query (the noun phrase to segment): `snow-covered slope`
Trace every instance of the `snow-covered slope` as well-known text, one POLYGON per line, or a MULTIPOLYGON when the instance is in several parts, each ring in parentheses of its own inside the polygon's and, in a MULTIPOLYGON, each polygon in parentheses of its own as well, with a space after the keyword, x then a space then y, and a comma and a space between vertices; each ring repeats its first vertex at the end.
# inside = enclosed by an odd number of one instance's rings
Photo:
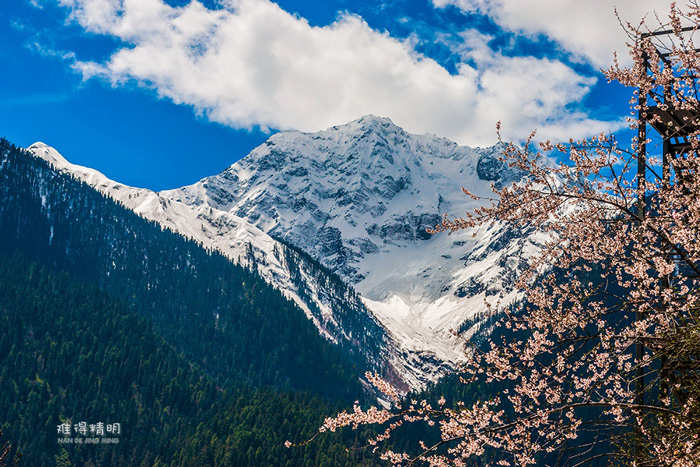
POLYGON ((53 149, 39 143, 30 147, 35 153, 76 176, 140 214, 219 251, 238 262, 257 267, 262 276, 298 303, 328 338, 360 354, 369 369, 381 368, 386 376, 405 387, 419 388, 439 377, 444 370, 464 357, 463 343, 449 332, 479 321, 486 309, 485 300, 507 302, 516 298, 512 288, 515 276, 538 246, 536 238, 495 225, 453 234, 428 235, 424 229, 435 226, 445 213, 458 217, 479 204, 461 192, 462 185, 476 195, 491 196, 491 184, 511 183, 518 175, 498 161, 499 147, 472 149, 435 136, 408 134, 387 119, 367 116, 348 124, 312 134, 296 132, 279 133, 225 171, 187 187, 155 193, 148 190, 125 187, 92 170, 70 164, 53 149), (285 244, 289 243, 309 254, 356 289, 362 302, 342 305, 359 299, 350 292, 329 293, 327 287, 334 281, 309 264, 298 266, 303 257, 285 244))

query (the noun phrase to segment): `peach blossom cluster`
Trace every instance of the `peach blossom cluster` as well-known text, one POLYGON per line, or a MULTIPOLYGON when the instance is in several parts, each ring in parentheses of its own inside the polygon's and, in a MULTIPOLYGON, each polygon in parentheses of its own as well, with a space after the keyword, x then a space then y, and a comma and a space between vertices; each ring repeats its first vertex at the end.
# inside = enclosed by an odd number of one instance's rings
POLYGON ((494 190, 499 201, 456 219, 445 218, 435 231, 449 232, 497 222, 530 232, 540 231, 548 241, 518 282, 526 297, 521 312, 505 314, 501 324, 503 339, 495 339, 486 347, 472 347, 462 371, 462 381, 468 385, 477 379, 508 388, 494 393, 488 401, 468 404, 441 399, 435 408, 425 401, 399 402, 399 394, 378 376, 368 375, 368 380, 395 403, 393 410, 359 409, 327 419, 321 430, 334 430, 341 426, 382 425, 386 430, 369 443, 375 448, 403 423, 432 423, 440 432, 440 441, 434 444, 419 443, 415 454, 384 452, 383 458, 396 465, 468 466, 486 453, 498 465, 534 465, 548 459, 547 453, 566 453, 572 464, 606 456, 630 465, 686 466, 700 465, 700 208, 700 92, 696 86, 700 71, 700 54, 692 38, 700 24, 700 6, 693 2, 681 9, 673 3, 667 23, 644 22, 627 28, 634 40, 629 47, 635 65, 622 69, 616 62, 604 75, 634 89, 632 128, 639 128, 642 117, 658 124, 658 109, 678 112, 690 129, 682 154, 654 158, 654 143, 643 134, 628 148, 621 147, 613 136, 602 135, 563 144, 534 143, 534 133, 524 146, 507 145, 502 160, 526 174, 520 182, 494 190), (664 28, 672 31, 661 40, 644 33, 664 28), (592 430, 598 435, 579 442, 583 434, 592 430))

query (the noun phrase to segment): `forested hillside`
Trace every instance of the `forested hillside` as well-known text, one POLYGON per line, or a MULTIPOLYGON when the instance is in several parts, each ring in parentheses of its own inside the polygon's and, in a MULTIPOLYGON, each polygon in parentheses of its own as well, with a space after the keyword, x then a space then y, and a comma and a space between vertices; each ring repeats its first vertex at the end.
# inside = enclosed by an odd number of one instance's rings
POLYGON ((346 452, 355 433, 332 436, 303 448, 285 449, 284 440, 304 440, 313 435, 324 417, 364 397, 356 370, 318 332, 302 311, 253 273, 129 211, 80 182, 49 167, 45 162, 1 139, 0 144, 0 342, 0 424, 14 451, 23 452, 23 465, 360 465, 365 451, 346 452), (121 429, 117 444, 94 446, 59 443, 59 425, 80 423, 120 423, 121 429))
POLYGON ((329 343, 322 339, 312 324, 298 308, 253 273, 235 265, 219 254, 211 252, 130 212, 82 183, 54 170, 45 162, 3 140, 0 146, 0 250, 7 254, 20 249, 29 259, 67 272, 120 298, 137 313, 152 320, 157 331, 191 362, 199 364, 221 383, 231 382, 270 386, 280 389, 310 391, 316 394, 353 401, 361 392, 356 372, 329 343))
POLYGON ((305 448, 286 449, 283 444, 285 439, 303 439, 311 436, 324 416, 339 407, 307 394, 281 393, 269 389, 235 385, 221 386, 197 367, 190 364, 156 333, 146 319, 136 316, 120 301, 94 287, 84 286, 65 273, 56 273, 20 257, 0 255, 0 411, 3 415, 1 426, 6 437, 23 454, 22 465, 174 465, 325 466, 361 465, 359 458, 366 451, 345 452, 354 440, 338 435, 327 437, 305 448), (105 436, 119 439, 117 444, 82 445, 59 442, 63 438, 106 438, 95 434, 79 435, 71 426, 81 423, 120 423, 121 434, 105 436), (72 435, 58 434, 58 426, 64 423, 70 423, 72 435))

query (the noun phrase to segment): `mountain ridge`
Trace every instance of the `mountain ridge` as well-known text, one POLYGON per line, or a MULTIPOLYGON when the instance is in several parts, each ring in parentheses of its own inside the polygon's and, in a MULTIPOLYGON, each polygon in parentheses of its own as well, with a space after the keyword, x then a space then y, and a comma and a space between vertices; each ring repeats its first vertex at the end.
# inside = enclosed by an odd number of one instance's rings
POLYGON ((344 333, 333 308, 316 299, 324 294, 309 276, 303 281, 315 293, 314 304, 322 304, 315 313, 299 296, 299 288, 278 252, 286 242, 302 250, 356 289, 370 321, 376 324, 371 332, 382 334, 381 351, 365 358, 386 371, 406 388, 420 388, 452 368, 464 357, 463 342, 449 331, 487 312, 486 300, 491 303, 515 301, 519 296, 512 289, 515 274, 538 247, 539 239, 495 225, 449 235, 430 236, 425 232, 446 214, 457 215, 481 205, 459 191, 460 185, 481 196, 492 195, 491 184, 511 183, 520 175, 499 161, 500 146, 471 149, 433 135, 411 135, 384 118, 369 116, 316 133, 284 132, 276 135, 225 170, 190 186, 158 192, 121 186, 95 171, 71 165, 54 150, 40 143, 29 148, 42 158, 55 159, 55 163, 138 213, 221 252, 233 260, 249 266, 248 257, 251 249, 264 264, 256 264, 262 276, 300 304, 326 338, 353 341, 352 335, 344 333), (323 322, 339 327, 334 336, 323 322))

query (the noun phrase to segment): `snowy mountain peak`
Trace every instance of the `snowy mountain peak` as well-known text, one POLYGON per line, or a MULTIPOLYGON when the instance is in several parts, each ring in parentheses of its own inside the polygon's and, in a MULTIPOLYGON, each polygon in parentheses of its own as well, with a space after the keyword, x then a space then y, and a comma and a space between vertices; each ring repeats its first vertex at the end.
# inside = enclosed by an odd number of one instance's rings
POLYGON ((403 131, 400 127, 396 126, 390 118, 386 117, 381 117, 369 114, 343 125, 331 127, 335 129, 345 128, 350 129, 356 127, 364 129, 371 129, 377 131, 403 131))
POLYGON ((366 116, 352 122, 315 133, 286 132, 277 134, 223 172, 192 185, 160 194, 185 204, 209 206, 245 219, 273 237, 299 247, 354 286, 382 323, 414 358, 453 362, 464 356, 462 346, 448 331, 462 326, 486 311, 485 300, 516 299, 512 287, 517 270, 523 266, 536 245, 520 233, 493 226, 452 235, 429 235, 425 229, 435 226, 445 213, 457 217, 480 205, 460 191, 463 185, 475 194, 490 198, 493 194, 490 185, 508 183, 518 178, 519 174, 498 160, 503 147, 469 148, 436 136, 409 134, 385 118, 366 116))
MULTIPOLYGON (((519 297, 513 289, 515 278, 542 241, 526 232, 508 230, 497 224, 448 235, 429 235, 425 229, 436 225, 444 214, 458 217, 480 205, 459 189, 464 186, 477 196, 492 197, 491 185, 509 183, 521 175, 498 160, 503 147, 469 148, 433 135, 412 135, 385 118, 369 116, 316 133, 280 132, 221 173, 182 188, 157 193, 134 188, 123 189, 94 170, 70 165, 42 144, 31 147, 37 154, 72 172, 139 213, 223 253, 236 261, 257 267, 261 274, 304 308, 321 332, 332 340, 362 347, 367 362, 389 369, 409 387, 418 388, 438 378, 442 369, 464 358, 463 342, 452 335, 450 329, 475 330, 487 311, 486 302, 504 304, 519 297), (339 309, 340 298, 326 290, 330 279, 320 280, 313 265, 301 271, 291 267, 288 245, 293 245, 324 265, 358 292, 363 303, 339 309), (358 329, 383 350, 376 352, 358 344, 358 329), (362 325, 351 330, 346 323, 357 323, 360 315, 362 325)), ((345 298, 358 300, 354 293, 344 293, 345 298)))
POLYGON ((70 173, 101 191, 114 188, 117 190, 123 186, 111 180, 99 171, 89 168, 73 164, 68 161, 54 148, 42 142, 37 142, 29 146, 28 150, 32 152, 37 156, 45 160, 51 165, 62 171, 70 173))
POLYGON ((29 146, 28 150, 33 152, 37 155, 39 155, 48 162, 53 165, 56 166, 64 167, 68 165, 68 161, 59 153, 54 149, 48 145, 42 142, 37 142, 29 146))
POLYGON ((342 138, 349 141, 354 140, 361 141, 365 139, 371 140, 383 139, 397 143, 403 142, 411 136, 401 128, 393 123, 391 119, 384 117, 379 117, 372 115, 367 115, 344 125, 335 126, 315 134, 316 137, 329 137, 342 138))

